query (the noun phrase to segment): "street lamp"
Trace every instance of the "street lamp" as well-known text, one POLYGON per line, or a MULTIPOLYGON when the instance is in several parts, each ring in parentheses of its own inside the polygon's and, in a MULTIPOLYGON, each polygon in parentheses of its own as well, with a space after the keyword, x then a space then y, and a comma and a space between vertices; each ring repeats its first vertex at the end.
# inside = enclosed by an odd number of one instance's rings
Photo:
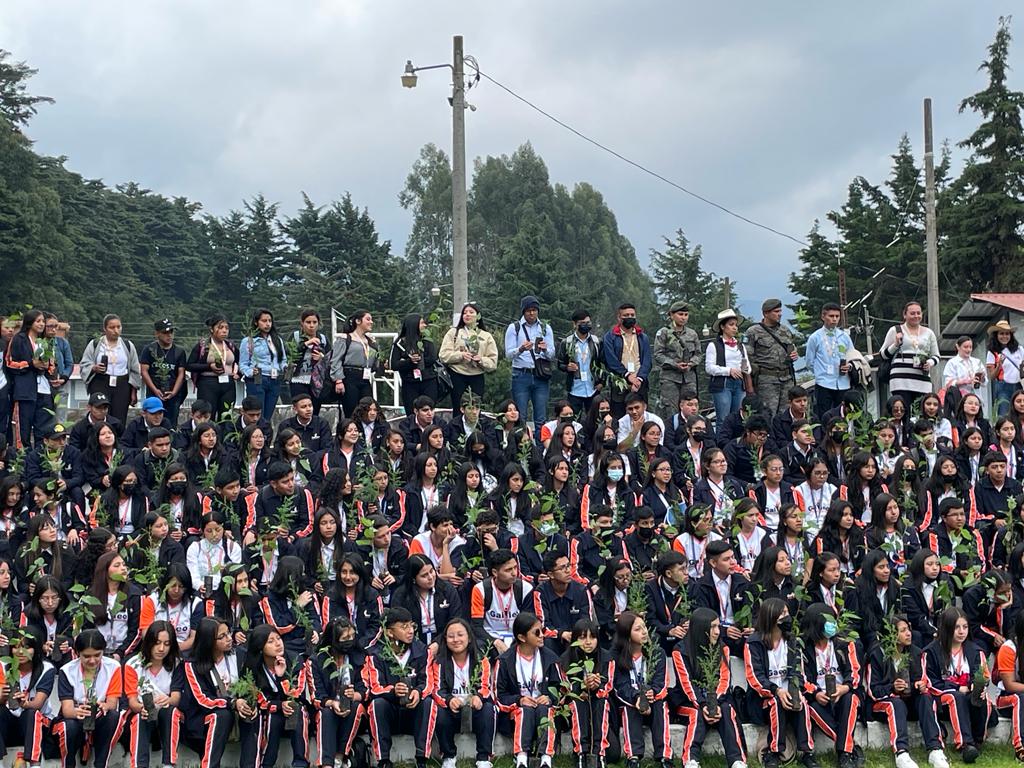
MULTIPOLYGON (((403 87, 414 88, 418 82, 417 72, 431 69, 448 68, 452 70, 452 95, 451 99, 453 136, 452 153, 453 265, 452 269, 454 306, 460 307, 468 303, 467 218, 467 202, 465 156, 465 86, 463 43, 463 36, 454 36, 453 41, 453 63, 418 67, 408 60, 401 78, 403 87)), ((475 66, 474 60, 470 57, 471 66, 475 66)))

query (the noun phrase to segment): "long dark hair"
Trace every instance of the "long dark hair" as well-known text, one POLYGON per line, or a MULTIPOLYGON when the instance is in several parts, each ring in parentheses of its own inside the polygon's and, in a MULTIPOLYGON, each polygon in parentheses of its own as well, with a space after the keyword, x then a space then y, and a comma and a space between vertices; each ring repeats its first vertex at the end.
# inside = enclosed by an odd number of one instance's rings
POLYGON ((25 645, 32 648, 31 669, 28 690, 33 688, 43 673, 45 636, 41 628, 31 625, 26 625, 16 630, 16 636, 12 638, 12 645, 25 645))
POLYGON ((766 644, 767 644, 772 632, 782 615, 783 611, 787 609, 787 604, 782 600, 778 598, 770 598, 763 601, 758 611, 754 629, 764 638, 766 644))
POLYGON ((1005 348, 1014 353, 1019 349, 1019 344, 1013 331, 1010 332, 1010 339, 1004 346, 998 339, 998 331, 994 331, 989 335, 988 346, 988 350, 994 353, 1002 352, 1005 348))
MULTIPOLYGON (((109 567, 113 560, 121 556, 118 551, 104 553, 97 561, 91 587, 89 592, 99 603, 92 606, 92 610, 95 624, 99 626, 106 624, 109 618, 108 611, 108 575, 109 567)), ((118 591, 127 598, 129 594, 128 580, 118 583, 118 591)))
MULTIPOLYGON (((955 606, 949 606, 942 611, 937 620, 936 644, 939 653, 942 669, 947 668, 950 664, 952 648, 953 636, 957 622, 960 618, 967 620, 966 615, 961 609, 955 606)), ((965 643, 971 638, 968 637, 965 643)))
POLYGON ((280 558, 277 569, 268 587, 268 591, 280 597, 287 597, 293 588, 297 589, 301 587, 304 571, 304 563, 298 556, 287 555, 280 558))
POLYGON ((217 436, 217 440, 211 453, 211 462, 224 463, 225 455, 225 451, 215 425, 211 422, 207 421, 199 424, 194 429, 186 455, 187 460, 196 460, 200 458, 201 438, 206 432, 213 431, 217 436))
POLYGON ((60 578, 52 575, 42 575, 36 579, 32 592, 25 607, 25 616, 29 621, 43 623, 44 615, 40 601, 44 592, 52 590, 58 594, 59 601, 54 615, 60 617, 69 606, 69 597, 60 578))
POLYGON ((616 589, 614 579, 615 573, 625 568, 631 570, 631 566, 629 562, 623 559, 617 558, 609 558, 605 563, 605 567, 598 579, 599 587, 597 595, 601 598, 607 601, 607 605, 614 606, 614 598, 616 589))
POLYGON ((27 309, 23 315, 19 333, 27 335, 38 318, 44 315, 43 311, 36 309, 27 309))
POLYGON ((158 640, 160 632, 167 632, 169 639, 169 651, 162 663, 163 668, 168 671, 173 671, 177 665, 180 654, 175 628, 169 621, 157 620, 150 624, 142 640, 139 655, 145 665, 152 664, 152 652, 158 640))
POLYGON ((279 634, 276 628, 268 624, 260 624, 253 629, 248 639, 242 671, 252 672, 257 681, 265 676, 260 673, 264 665, 263 651, 266 644, 272 634, 279 634))
POLYGON ((335 545, 332 557, 331 570, 336 573, 339 569, 343 551, 341 536, 341 522, 337 508, 333 508, 324 506, 319 508, 314 518, 313 529, 309 538, 312 564, 317 567, 322 561, 322 552, 325 542, 320 532, 320 521, 327 517, 333 517, 336 524, 336 530, 334 540, 335 545))
POLYGON ((354 588, 354 599, 358 605, 362 605, 373 596, 370 585, 371 579, 365 562, 361 556, 353 552, 347 552, 339 559, 335 558, 336 576, 334 584, 335 595, 344 598, 346 589, 340 578, 342 568, 347 564, 355 571, 359 578, 354 588))
POLYGON ((628 669, 632 664, 631 639, 632 628, 637 620, 643 621, 643 617, 631 611, 627 610, 622 612, 616 621, 613 648, 613 652, 617 665, 628 669))
MULTIPOLYGON (((770 588, 774 589, 776 573, 775 569, 778 561, 779 555, 784 553, 788 556, 788 552, 781 546, 776 545, 763 549, 756 558, 751 570, 750 581, 752 585, 762 584, 766 591, 770 588)), ((790 576, 785 578, 792 578, 792 569, 790 576)))
POLYGON ((419 342, 421 337, 419 326, 423 315, 416 313, 405 315, 396 341, 403 340, 409 342, 403 346, 408 351, 415 351, 419 342))
MULTIPOLYGON (((710 609, 701 607, 694 610, 691 616, 687 636, 683 642, 686 655, 690 664, 691 673, 695 673, 699 668, 698 664, 701 656, 706 653, 705 649, 711 647, 710 632, 713 622, 719 619, 718 613, 710 609)), ((721 659, 721 634, 715 644, 719 659, 721 659)))
MULTIPOLYGON (((571 641, 560 659, 560 666, 565 670, 577 663, 590 659, 596 662, 601 654, 600 644, 590 653, 585 652, 579 645, 577 641, 585 635, 589 635, 598 640, 601 638, 600 629, 596 622, 586 617, 578 620, 573 626, 571 632, 571 641)), ((598 672, 598 668, 595 664, 595 672, 598 672)))
POLYGON ((271 326, 267 333, 267 340, 274 346, 279 362, 283 363, 285 360, 285 353, 282 340, 277 329, 273 314, 268 308, 258 308, 253 313, 250 328, 250 334, 253 335, 259 333, 258 326, 259 319, 265 314, 270 316, 271 320, 271 326))
POLYGON ((455 617, 448 622, 440 633, 438 640, 438 646, 437 657, 442 663, 451 661, 453 658, 445 640, 448 628, 456 624, 463 626, 467 632, 469 640, 467 650, 471 670, 475 664, 477 660, 475 635, 472 626, 468 620, 462 617, 455 617))
POLYGON ((196 629, 196 637, 191 652, 191 662, 196 673, 200 675, 208 674, 214 666, 214 653, 216 649, 218 632, 221 625, 226 626, 230 631, 230 623, 223 618, 206 616, 201 619, 196 629))
POLYGON ((475 302, 468 302, 460 308, 457 321, 454 327, 457 329, 464 328, 465 324, 463 318, 463 314, 466 307, 473 307, 477 313, 477 329, 482 331, 486 329, 483 319, 483 313, 479 305, 475 302))
MULTIPOLYGON (((45 546, 39 538, 39 530, 46 525, 57 526, 51 515, 45 512, 40 512, 30 518, 26 527, 25 543, 19 548, 18 557, 27 572, 31 559, 44 550, 45 546), (33 550, 33 542, 35 542, 35 547, 33 550)), ((49 547, 52 557, 51 573, 58 578, 63 578, 63 560, 61 543, 56 539, 49 547)), ((4 558, 11 567, 13 589, 15 569, 9 559, 4 558)))

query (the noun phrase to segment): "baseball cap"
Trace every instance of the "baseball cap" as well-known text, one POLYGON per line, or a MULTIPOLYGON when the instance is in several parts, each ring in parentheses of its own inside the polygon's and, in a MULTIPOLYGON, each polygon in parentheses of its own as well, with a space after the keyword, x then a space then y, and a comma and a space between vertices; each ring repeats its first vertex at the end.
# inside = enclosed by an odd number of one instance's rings
POLYGON ((50 429, 46 431, 44 437, 48 439, 67 438, 69 434, 68 430, 63 424, 58 422, 53 425, 50 429))
POLYGON ((173 323, 170 319, 165 318, 154 322, 154 328, 156 332, 172 332, 176 330, 173 323))
POLYGON ((142 404, 142 410, 151 413, 156 413, 165 411, 165 408, 161 399, 154 396, 150 396, 145 399, 142 404))
POLYGON ((89 398, 88 405, 95 407, 105 406, 109 407, 110 403, 108 396, 102 392, 93 392, 89 398))

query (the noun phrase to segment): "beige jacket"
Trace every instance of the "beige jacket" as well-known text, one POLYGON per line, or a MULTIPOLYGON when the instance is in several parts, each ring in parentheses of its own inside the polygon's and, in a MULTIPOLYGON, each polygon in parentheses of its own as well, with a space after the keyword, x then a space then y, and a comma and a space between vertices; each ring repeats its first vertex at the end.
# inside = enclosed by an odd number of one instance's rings
POLYGON ((446 334, 441 344, 439 354, 440 360, 456 373, 468 376, 496 371, 498 359, 498 350, 493 336, 486 331, 480 330, 471 333, 466 327, 458 328, 452 327, 446 334), (463 359, 462 352, 475 346, 481 359, 480 363, 468 362, 463 359))

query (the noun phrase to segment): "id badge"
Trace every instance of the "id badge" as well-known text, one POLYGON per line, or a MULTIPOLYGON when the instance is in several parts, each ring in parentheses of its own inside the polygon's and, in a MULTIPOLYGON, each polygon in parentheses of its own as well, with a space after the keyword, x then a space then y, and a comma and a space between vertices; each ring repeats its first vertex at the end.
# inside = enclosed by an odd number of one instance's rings
POLYGON ((363 379, 367 381, 371 380, 372 374, 371 369, 367 368, 363 368, 363 379))
POLYGON ((582 382, 589 382, 590 378, 590 374, 589 369, 580 369, 580 378, 582 382))
POLYGON ((218 376, 218 384, 225 384, 229 383, 230 379, 230 374, 225 373, 218 376))
POLYGON ((110 375, 108 378, 109 383, 109 387, 113 388, 117 388, 117 381, 118 377, 114 375, 110 375))
POLYGON ((420 369, 419 368, 415 368, 414 370, 413 368, 413 376, 414 380, 418 381, 422 379, 422 373, 420 369))
POLYGON ((273 380, 276 380, 278 376, 278 371, 275 369, 269 373, 269 378, 273 380))
POLYGON ((635 371, 635 363, 631 361, 627 363, 627 372, 631 374, 636 372, 635 371))
POLYGON ((835 367, 833 364, 829 364, 826 368, 826 375, 831 376, 835 375, 835 367))

